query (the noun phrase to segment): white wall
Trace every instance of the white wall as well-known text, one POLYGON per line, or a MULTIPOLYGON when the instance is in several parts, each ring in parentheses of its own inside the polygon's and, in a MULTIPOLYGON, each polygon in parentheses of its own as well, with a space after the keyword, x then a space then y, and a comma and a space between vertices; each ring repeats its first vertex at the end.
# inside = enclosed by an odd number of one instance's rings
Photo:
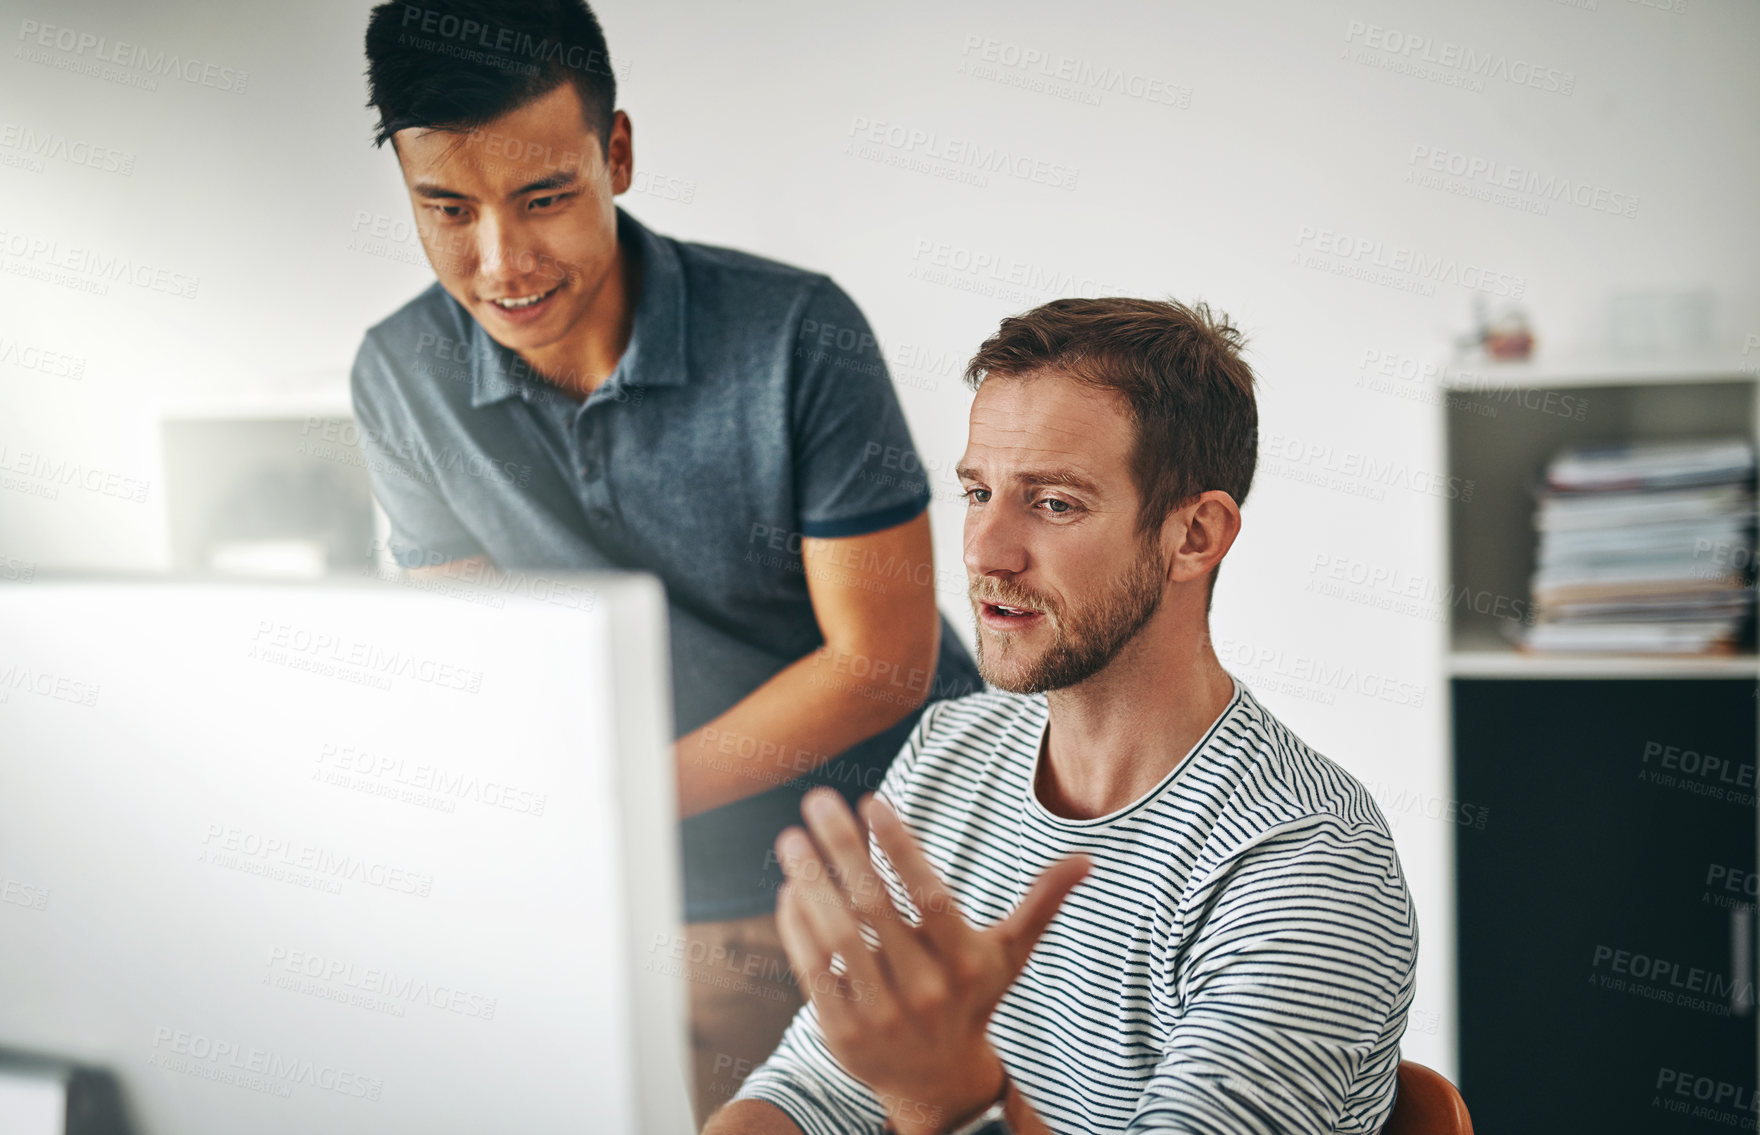
MULTIPOLYGON (((1210 300, 1250 333, 1266 447, 1242 536, 1219 583, 1213 627, 1225 661, 1307 740, 1375 787, 1394 821, 1423 932, 1421 985, 1406 1054, 1454 1072, 1450 789, 1440 622, 1308 593, 1317 564, 1346 559, 1440 584, 1443 499, 1425 487, 1442 472, 1438 407, 1359 384, 1367 351, 1433 362, 1467 322, 1474 278, 1521 291, 1548 351, 1592 350, 1604 341, 1609 297, 1626 288, 1707 288, 1714 299, 1713 348, 1733 357, 1760 327, 1760 227, 1753 223, 1760 8, 1740 0, 1517 2, 1000 3, 605 3, 601 7, 649 191, 624 203, 661 232, 755 251, 832 273, 863 305, 888 350, 920 452, 943 468, 962 450, 968 399, 957 371, 1002 315, 1060 294, 1134 293, 1210 300), (1543 215, 1411 182, 1418 146, 1586 185, 1614 210, 1636 197, 1633 217, 1555 200, 1543 215), (993 172, 982 186, 863 155, 861 122, 935 135, 913 149, 866 142, 883 159, 995 147, 1075 182, 1069 190, 993 172), (1382 66, 1405 59, 1375 27, 1426 38, 1430 57, 1489 56, 1497 73, 1472 90, 1446 65, 1423 77, 1382 66), (1007 65, 1029 50, 1089 74, 1123 72, 1132 87, 1077 100, 1031 87, 1039 68, 1007 65), (1394 271, 1395 286, 1340 275, 1337 237, 1370 243, 1364 261, 1413 257, 1454 267, 1441 282, 1394 271), (1320 486, 1313 477, 1363 462, 1395 469, 1320 486), (985 256, 991 269, 925 273, 985 256), (1315 665, 1343 667, 1343 685, 1311 674, 1315 665)), ((163 564, 154 407, 239 390, 338 389, 361 332, 430 281, 415 242, 350 247, 374 224, 409 218, 392 155, 370 149, 361 50, 366 2, 155 5, 7 2, 0 102, 0 286, 0 564, 163 564), (16 55, 32 20, 248 73, 242 93, 166 78, 149 92, 68 69, 93 50, 16 55), (20 275, 78 247, 198 280, 193 300, 116 282, 101 297, 20 275), (17 130, 132 154, 127 174, 50 157, 32 169, 17 130), (21 488, 53 477, 32 454, 116 475, 46 500, 21 488), (84 359, 80 380, 19 364, 26 346, 84 359)), ((949 493, 934 505, 938 562, 957 572, 959 513, 949 493)), ((942 600, 962 628, 970 619, 952 590, 942 600)))

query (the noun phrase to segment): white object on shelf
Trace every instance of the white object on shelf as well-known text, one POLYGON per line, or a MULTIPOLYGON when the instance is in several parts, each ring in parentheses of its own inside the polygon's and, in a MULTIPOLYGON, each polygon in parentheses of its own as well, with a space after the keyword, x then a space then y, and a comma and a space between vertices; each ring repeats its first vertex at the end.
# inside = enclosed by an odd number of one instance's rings
POLYGON ((66 1106, 67 1084, 64 1078, 46 1073, 40 1074, 9 1070, 0 1072, 0 1130, 17 1135, 62 1135, 66 1130, 66 1106))

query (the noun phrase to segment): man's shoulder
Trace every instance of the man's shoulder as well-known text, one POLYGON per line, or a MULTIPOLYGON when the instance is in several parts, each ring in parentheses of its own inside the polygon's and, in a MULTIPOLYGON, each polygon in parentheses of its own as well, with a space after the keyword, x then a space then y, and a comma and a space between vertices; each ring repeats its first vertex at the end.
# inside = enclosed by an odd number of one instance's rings
POLYGON ((1322 825, 1336 827, 1356 839, 1392 844, 1391 831, 1370 790, 1353 774, 1312 746, 1265 707, 1243 683, 1240 697, 1226 714, 1215 739, 1214 753, 1219 759, 1205 763, 1203 779, 1219 810, 1227 813, 1231 822, 1217 827, 1218 836, 1226 833, 1229 841, 1247 845, 1281 831, 1322 825))
POLYGON ((807 292, 830 282, 825 274, 736 248, 715 244, 666 238, 670 240, 686 269, 696 275, 722 278, 729 284, 744 284, 807 292))
POLYGON ((694 316, 720 314, 737 321, 747 334, 792 335, 791 321, 805 317, 811 308, 827 319, 838 318, 848 321, 847 313, 856 309, 853 301, 828 274, 734 248, 713 244, 671 240, 687 282, 687 291, 694 316))

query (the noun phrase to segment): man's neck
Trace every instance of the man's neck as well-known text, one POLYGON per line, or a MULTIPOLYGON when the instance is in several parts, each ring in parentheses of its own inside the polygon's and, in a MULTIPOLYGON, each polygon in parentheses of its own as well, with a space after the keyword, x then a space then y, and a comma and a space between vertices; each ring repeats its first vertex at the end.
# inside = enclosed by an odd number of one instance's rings
POLYGON ((1087 819, 1109 814, 1134 802, 1163 780, 1209 730, 1233 698, 1233 680, 1221 666, 1209 644, 1208 631, 1201 619, 1188 628, 1156 628, 1159 616, 1134 637, 1103 671, 1079 685, 1048 693, 1049 721, 1034 788, 1040 802, 1053 814, 1072 819, 1087 819))
POLYGON ((520 352, 522 356, 545 381, 582 401, 612 374, 627 347, 633 331, 635 309, 640 292, 640 257, 618 240, 616 258, 591 302, 586 316, 564 338, 541 349, 520 352))

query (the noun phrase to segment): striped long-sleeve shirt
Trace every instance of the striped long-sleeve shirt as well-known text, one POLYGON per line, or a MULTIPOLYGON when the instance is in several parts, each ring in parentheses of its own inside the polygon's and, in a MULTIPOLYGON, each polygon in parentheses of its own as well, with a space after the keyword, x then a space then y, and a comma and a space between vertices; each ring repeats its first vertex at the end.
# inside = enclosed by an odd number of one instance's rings
MULTIPOLYGON (((989 691, 929 707, 881 786, 974 926, 994 925, 1016 907, 1039 874, 1057 858, 1081 852, 1094 860, 1091 874, 1071 894, 991 1018, 988 1035, 1014 1081, 1045 1122, 1056 1132, 1365 1133, 1378 1131, 1392 1107, 1400 1041, 1414 990, 1418 929, 1389 827, 1365 787, 1284 727, 1237 678, 1231 703, 1187 756, 1150 792, 1117 812, 1084 821, 1058 817, 1040 804, 1032 786, 1049 718, 1046 698, 989 691)), ((798 1013, 775 1054, 746 1080, 738 1097, 769 1100, 811 1135, 877 1131, 885 1116, 878 1099, 830 1055, 810 1003, 798 1013)), ((915 917, 895 872, 871 841, 876 868, 902 910, 915 917)))

